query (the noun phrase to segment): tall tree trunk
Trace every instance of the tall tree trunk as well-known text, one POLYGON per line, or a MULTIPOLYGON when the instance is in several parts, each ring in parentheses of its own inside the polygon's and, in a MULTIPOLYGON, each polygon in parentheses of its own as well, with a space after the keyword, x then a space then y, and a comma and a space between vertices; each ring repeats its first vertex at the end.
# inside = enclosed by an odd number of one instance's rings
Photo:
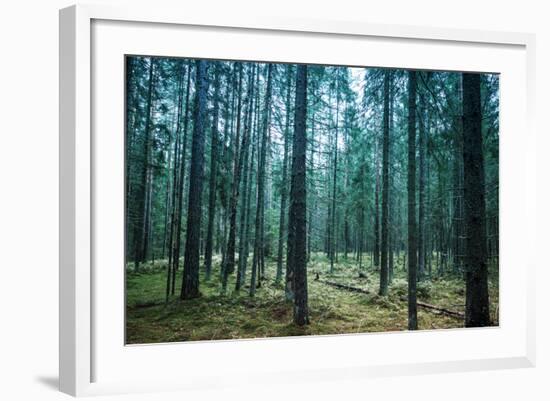
POLYGON ((237 205, 240 180, 240 175, 239 156, 241 115, 242 101, 241 97, 242 85, 242 63, 238 63, 238 74, 237 105, 237 118, 234 142, 233 167, 233 179, 229 203, 229 230, 225 257, 222 269, 222 291, 226 292, 228 276, 233 273, 235 264, 236 232, 237 205))
POLYGON ((208 62, 204 60, 200 60, 196 62, 197 66, 196 87, 192 147, 188 205, 187 224, 183 276, 181 294, 181 299, 190 299, 200 296, 199 284, 200 235, 201 229, 203 172, 204 156, 204 145, 206 122, 208 81, 207 70, 208 62))
POLYGON ((140 183, 141 196, 138 196, 138 211, 137 215, 138 219, 134 227, 134 239, 135 243, 134 248, 134 267, 135 271, 139 271, 139 264, 143 261, 145 256, 144 248, 145 224, 147 185, 149 175, 150 161, 150 152, 151 144, 150 136, 152 113, 152 103, 154 84, 156 58, 150 58, 148 86, 147 95, 146 118, 144 136, 143 164, 141 174, 141 185, 140 183))
MULTIPOLYGON (((344 120, 344 136, 345 156, 344 188, 343 192, 346 197, 348 196, 350 183, 349 178, 350 163, 349 144, 349 128, 351 124, 346 114, 344 120)), ((348 208, 344 206, 343 215, 343 225, 344 255, 344 259, 347 260, 348 256, 349 247, 351 242, 350 237, 350 228, 348 218, 348 208)), ((347 102, 346 101, 345 111, 349 110, 347 102)))
POLYGON ((180 156, 179 168, 178 191, 177 200, 176 219, 174 224, 175 236, 172 247, 172 275, 171 294, 175 295, 175 288, 176 272, 179 268, 179 264, 181 243, 181 232, 183 208, 184 188, 186 162, 187 146, 187 136, 190 117, 189 113, 190 107, 189 105, 191 81, 191 64, 189 61, 187 68, 187 81, 185 107, 185 112, 182 143, 182 148, 180 156))
POLYGON ((389 135, 388 158, 389 167, 388 171, 389 177, 388 212, 388 274, 388 283, 391 285, 394 275, 394 262, 395 240, 395 222, 396 220, 394 215, 398 209, 395 206, 394 184, 395 178, 395 172, 393 168, 393 128, 394 96, 393 81, 394 77, 392 72, 389 81, 389 118, 388 125, 389 135))
POLYGON ((463 73, 463 127, 464 147, 463 151, 464 163, 464 195, 466 230, 466 306, 465 323, 466 327, 480 327, 490 325, 488 283, 485 214, 485 188, 482 132, 481 127, 482 116, 481 107, 481 101, 480 74, 463 73))
POLYGON ((336 214, 337 173, 338 159, 338 146, 339 104, 340 97, 339 92, 339 85, 338 81, 339 77, 337 72, 336 95, 336 115, 335 134, 334 145, 333 168, 332 193, 331 230, 331 244, 330 273, 333 273, 334 269, 334 264, 338 249, 337 248, 337 237, 336 214))
POLYGON ((219 62, 215 62, 215 68, 213 110, 212 120, 211 137, 210 168, 209 199, 208 219, 205 252, 205 276, 206 280, 210 280, 212 265, 213 243, 213 237, 215 214, 216 198, 217 166, 217 161, 219 156, 218 151, 218 129, 219 107, 220 71, 221 68, 219 62))
MULTIPOLYGON (((176 106, 176 110, 173 117, 172 126, 168 134, 168 149, 167 161, 165 201, 163 238, 162 245, 162 251, 161 256, 163 260, 166 256, 166 249, 169 249, 169 225, 171 228, 171 213, 173 209, 173 202, 175 187, 175 178, 177 169, 176 160, 178 159, 179 145, 179 135, 177 135, 178 128, 177 125, 179 124, 181 116, 181 100, 183 88, 183 78, 184 70, 181 66, 179 67, 180 77, 174 103, 176 106)), ((169 270, 170 266, 169 264, 167 270, 169 270)))
POLYGON ((292 234, 292 242, 289 247, 291 249, 288 263, 292 264, 294 297, 294 308, 293 319, 295 324, 302 326, 309 323, 308 308, 307 269, 306 234, 306 149, 307 145, 306 128, 307 106, 307 65, 297 65, 295 111, 292 162, 292 175, 290 196, 289 229, 292 234))
MULTIPOLYGON (((418 122, 419 130, 418 146, 419 158, 418 175, 419 179, 418 192, 418 279, 423 279, 425 272, 425 204, 426 158, 426 124, 425 120, 426 108, 425 94, 420 95, 420 118, 418 122)), ((427 85, 428 80, 424 83, 427 85)), ((421 71, 419 74, 423 74, 421 71)))
MULTIPOLYGON (((235 158, 234 152, 236 139, 235 127, 235 120, 238 120, 240 117, 235 118, 235 110, 238 96, 240 101, 242 83, 241 74, 242 64, 238 62, 234 62, 231 71, 231 98, 229 110, 229 114, 225 116, 225 121, 228 121, 224 130, 224 144, 222 157, 224 161, 225 171, 224 178, 231 184, 231 175, 234 171, 233 165, 235 158)), ((222 248, 222 261, 219 273, 220 280, 223 280, 223 275, 226 264, 226 258, 229 242, 229 230, 232 200, 232 189, 231 185, 226 185, 227 195, 223 206, 224 210, 223 227, 221 250, 222 248)))
POLYGON ((172 286, 173 283, 171 278, 173 266, 172 262, 174 231, 175 221, 177 210, 177 204, 176 200, 178 193, 177 194, 178 165, 180 157, 181 116, 183 99, 183 85, 185 70, 181 65, 181 74, 178 92, 177 102, 176 123, 174 153, 172 185, 171 197, 172 201, 166 204, 171 206, 170 223, 170 229, 168 239, 168 246, 169 252, 167 269, 166 292, 166 302, 168 302, 169 295, 173 293, 172 286))
POLYGON ((143 245, 143 261, 147 260, 148 256, 150 256, 151 242, 151 237, 152 219, 153 215, 152 206, 153 189, 154 181, 154 174, 152 166, 152 146, 149 151, 149 163, 147 183, 146 202, 146 206, 144 215, 143 232, 143 237, 142 241, 143 245))
MULTIPOLYGON (((250 149, 254 150, 254 146, 250 146, 251 139, 241 151, 244 152, 243 167, 242 173, 244 176, 241 200, 240 225, 239 258, 235 290, 239 291, 244 284, 248 254, 250 207, 250 192, 252 172, 248 164, 250 149)), ((252 91, 249 105, 249 109, 245 123, 245 132, 247 136, 252 136, 253 126, 254 94, 252 91)), ((251 81, 253 87, 255 81, 251 81)), ((251 74, 254 76, 254 69, 251 74)), ((252 160, 254 155, 252 151, 252 160)))
POLYGON ((271 98, 272 86, 272 73, 273 65, 268 63, 267 70, 267 83, 262 120, 261 147, 260 149, 258 169, 257 198, 257 205, 255 227, 255 235, 251 279, 249 295, 254 297, 256 288, 256 277, 259 272, 261 253, 263 250, 262 219, 262 213, 264 206, 264 200, 265 170, 267 147, 268 137, 270 129, 271 98))
MULTIPOLYGON (((464 181, 463 158, 463 132, 461 114, 462 116, 462 109, 461 107, 453 121, 454 134, 453 139, 453 187, 454 191, 453 202, 453 272, 456 276, 461 273, 463 269, 464 259, 464 181)), ((462 95, 460 75, 455 84, 455 90, 459 95, 459 105, 462 105, 460 97, 462 95)))
POLYGON ((408 330, 417 330, 418 326, 417 317, 417 248, 416 207, 416 106, 416 89, 417 82, 416 71, 408 71, 408 90, 408 177, 407 181, 408 201, 408 330))
POLYGON ((359 270, 362 270, 363 255, 364 233, 364 209, 361 205, 359 210, 358 225, 358 237, 357 252, 358 266, 359 270))
POLYGON ((386 297, 388 291, 389 273, 388 263, 389 237, 389 163, 389 110, 390 72, 387 68, 384 72, 384 90, 383 113, 383 139, 382 172, 382 180, 383 184, 382 193, 382 230, 381 253, 380 285, 379 294, 386 297))
MULTIPOLYGON (((375 207, 374 220, 375 218, 374 227, 374 253, 373 257, 374 265, 375 269, 378 269, 380 265, 380 216, 379 207, 380 203, 379 201, 380 183, 379 162, 379 158, 378 153, 379 145, 375 146, 376 151, 375 164, 376 175, 375 192, 375 207)), ((376 140, 378 144, 378 139, 376 139, 376 140)))
POLYGON ((125 235, 127 246, 125 252, 126 262, 130 261, 131 255, 135 255, 135 241, 132 241, 132 247, 129 246, 130 242, 130 227, 133 227, 131 223, 130 206, 130 200, 133 199, 133 187, 131 184, 131 174, 133 170, 133 160, 134 154, 132 150, 133 148, 136 135, 139 104, 139 94, 135 70, 137 62, 133 57, 126 57, 126 63, 127 79, 126 86, 128 110, 127 114, 125 130, 127 137, 126 151, 125 184, 126 193, 125 202, 125 235))
MULTIPOLYGON (((311 196, 308 205, 308 215, 307 228, 308 232, 307 237, 307 261, 309 262, 311 258, 313 238, 314 213, 315 207, 315 183, 312 181, 310 181, 310 185, 309 192, 311 196)), ((312 171, 313 171, 315 167, 314 160, 314 152, 315 146, 313 146, 315 139, 315 114, 312 110, 311 117, 311 135, 310 158, 311 168, 309 174, 313 175, 312 171)))
POLYGON ((285 217, 287 213, 287 204, 288 188, 287 175, 288 159, 290 128, 290 103, 291 99, 292 69, 291 65, 287 65, 287 79, 286 84, 287 88, 286 95, 285 120, 284 143, 283 164, 281 182, 281 198, 279 224, 279 237, 277 262, 276 283, 280 282, 282 278, 283 268, 283 243, 285 239, 285 217))

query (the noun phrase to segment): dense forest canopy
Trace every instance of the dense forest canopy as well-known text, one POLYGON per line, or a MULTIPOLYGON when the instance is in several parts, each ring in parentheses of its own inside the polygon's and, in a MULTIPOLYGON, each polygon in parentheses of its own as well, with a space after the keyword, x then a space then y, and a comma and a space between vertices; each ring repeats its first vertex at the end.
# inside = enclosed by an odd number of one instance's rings
POLYGON ((289 305, 294 326, 314 324, 315 305, 308 306, 308 291, 322 284, 345 296, 363 291, 388 300, 405 284, 398 298, 407 310, 403 317, 409 329, 417 329, 418 306, 446 315, 458 314, 454 327, 498 324, 498 291, 499 75, 436 71, 414 71, 393 69, 146 57, 126 57, 127 88, 126 151, 126 240, 127 280, 139 298, 146 292, 154 292, 152 299, 164 308, 179 308, 199 297, 245 301, 272 290, 282 305, 289 305), (434 305, 416 300, 426 288, 455 284, 462 304, 434 305), (143 278, 146 274, 156 274, 154 285, 143 278))

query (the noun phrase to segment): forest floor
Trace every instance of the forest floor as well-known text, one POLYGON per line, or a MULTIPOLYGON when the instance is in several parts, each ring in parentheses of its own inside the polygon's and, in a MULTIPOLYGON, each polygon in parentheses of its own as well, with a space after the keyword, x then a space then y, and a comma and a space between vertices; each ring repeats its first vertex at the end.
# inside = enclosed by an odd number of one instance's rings
MULTIPOLYGON (((253 298, 248 296, 248 285, 239 293, 228 291, 234 289, 234 276, 229 284, 227 296, 221 294, 219 271, 214 270, 211 281, 206 282, 201 275, 200 289, 202 296, 192 300, 180 301, 181 268, 176 283, 176 294, 165 304, 166 262, 156 261, 155 266, 145 265, 141 273, 128 272, 126 278, 127 303, 126 342, 132 344, 186 341, 252 338, 399 331, 407 330, 407 290, 406 271, 396 262, 394 277, 387 297, 378 296, 379 274, 368 267, 363 269, 361 278, 355 262, 351 256, 347 261, 341 256, 332 274, 329 274, 329 262, 323 254, 313 255, 308 265, 308 290, 310 324, 304 327, 298 327, 292 323, 292 304, 284 301, 284 285, 274 283, 276 262, 267 259, 265 279, 253 298), (369 293, 358 292, 332 285, 326 282, 360 289, 369 293)), ((433 277, 418 284, 418 301, 463 314, 465 286, 463 279, 450 277, 433 277)), ((418 313, 418 329, 443 329, 463 327, 463 319, 419 306, 418 313)), ((491 318, 494 325, 498 325, 498 279, 496 275, 489 280, 491 318)), ((215 258, 214 265, 219 268, 220 260, 215 258)))

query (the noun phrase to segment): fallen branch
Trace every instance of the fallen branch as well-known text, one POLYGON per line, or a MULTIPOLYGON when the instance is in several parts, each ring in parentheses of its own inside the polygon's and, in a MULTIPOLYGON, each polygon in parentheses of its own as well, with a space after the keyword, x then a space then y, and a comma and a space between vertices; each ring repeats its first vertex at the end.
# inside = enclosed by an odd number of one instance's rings
POLYGON ((417 301, 417 305, 425 308, 430 310, 437 311, 443 314, 460 319, 464 319, 465 317, 463 313, 456 311, 454 311, 439 307, 425 303, 417 301))
MULTIPOLYGON (((418 301, 417 302, 418 307, 422 307, 431 311, 435 311, 448 316, 463 319, 465 318, 464 314, 460 312, 451 310, 433 305, 418 301)), ((399 298, 403 301, 407 301, 406 297, 399 298)))
POLYGON ((337 283, 323 280, 316 280, 324 284, 332 286, 337 288, 342 289, 353 292, 361 293, 365 294, 369 294, 371 293, 367 290, 342 284, 337 283))
MULTIPOLYGON (((464 319, 464 314, 460 312, 451 310, 433 305, 423 302, 417 301, 417 306, 424 308, 433 312, 437 312, 448 316, 460 319, 464 319)), ((367 290, 338 283, 317 279, 315 280, 324 284, 332 286, 341 289, 347 290, 347 291, 360 293, 367 294, 371 293, 367 290)), ((407 301, 407 297, 400 297, 400 301, 407 301)))

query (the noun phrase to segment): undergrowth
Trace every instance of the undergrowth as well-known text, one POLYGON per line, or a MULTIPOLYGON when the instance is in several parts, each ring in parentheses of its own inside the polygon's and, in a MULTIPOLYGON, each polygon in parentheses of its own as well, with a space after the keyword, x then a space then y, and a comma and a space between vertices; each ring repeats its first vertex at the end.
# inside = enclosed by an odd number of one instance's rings
MULTIPOLYGON (((379 273, 370 268, 358 269, 355 261, 350 257, 346 260, 341 256, 332 273, 329 273, 329 263, 324 255, 316 253, 308 263, 308 284, 310 324, 304 327, 298 327, 292 323, 292 304, 284 300, 284 284, 274 282, 276 262, 266 260, 266 274, 254 297, 248 297, 248 285, 238 293, 234 291, 234 277, 229 283, 227 293, 222 295, 219 277, 220 258, 214 258, 214 269, 211 280, 206 282, 202 273, 200 287, 201 297, 191 300, 180 301, 181 267, 177 275, 175 294, 165 301, 166 261, 159 261, 142 266, 139 273, 132 272, 129 265, 126 277, 126 307, 127 311, 126 338, 128 344, 207 340, 235 339, 291 336, 398 331, 407 330, 407 289, 406 272, 402 266, 396 265, 388 295, 384 297, 378 295, 379 273), (357 293, 327 285, 326 281, 361 289, 369 293, 357 293)), ((462 278, 449 276, 426 279, 418 283, 418 300, 454 311, 463 312, 465 287, 462 278)), ((443 329, 463 327, 463 320, 419 308, 418 313, 419 329, 443 329)), ((492 322, 498 326, 498 282, 493 276, 489 283, 492 322)))

